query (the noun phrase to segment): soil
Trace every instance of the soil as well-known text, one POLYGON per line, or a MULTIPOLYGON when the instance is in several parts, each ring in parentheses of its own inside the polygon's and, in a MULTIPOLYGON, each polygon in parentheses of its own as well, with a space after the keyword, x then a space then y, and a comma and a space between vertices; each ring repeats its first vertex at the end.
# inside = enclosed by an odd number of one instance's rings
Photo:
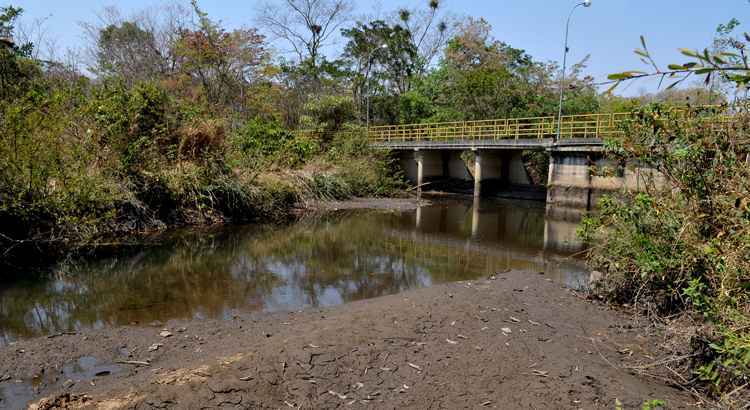
POLYGON ((633 359, 647 358, 656 345, 624 314, 593 302, 537 273, 513 271, 480 281, 451 283, 329 308, 283 313, 247 313, 225 320, 195 320, 111 328, 21 341, 0 350, 0 393, 7 397, 0 407, 23 407, 28 400, 33 408, 410 408, 572 408, 614 408, 618 400, 624 408, 639 408, 646 399, 666 400, 668 408, 686 408, 696 401, 688 393, 632 373, 627 367, 633 359))

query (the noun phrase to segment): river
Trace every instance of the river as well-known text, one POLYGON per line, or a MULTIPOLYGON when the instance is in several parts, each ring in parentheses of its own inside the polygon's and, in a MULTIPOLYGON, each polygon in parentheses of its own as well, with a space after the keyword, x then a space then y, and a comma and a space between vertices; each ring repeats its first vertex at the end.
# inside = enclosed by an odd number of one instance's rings
POLYGON ((334 212, 304 217, 295 223, 283 226, 261 225, 236 226, 174 233, 155 245, 104 258, 81 259, 63 262, 51 268, 20 275, 29 278, 0 284, 0 346, 24 338, 96 328, 164 322, 174 319, 230 318, 239 312, 291 310, 335 305, 445 282, 483 278, 514 269, 540 274, 573 288, 585 287, 588 275, 582 263, 571 255, 583 247, 575 238, 576 223, 547 216, 543 202, 484 200, 480 201, 440 200, 430 205, 407 211, 360 210, 334 212))

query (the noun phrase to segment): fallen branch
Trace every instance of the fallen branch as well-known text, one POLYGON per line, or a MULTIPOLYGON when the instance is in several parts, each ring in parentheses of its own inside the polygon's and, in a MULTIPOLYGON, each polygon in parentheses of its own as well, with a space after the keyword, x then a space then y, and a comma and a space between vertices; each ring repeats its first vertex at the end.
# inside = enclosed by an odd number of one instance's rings
POLYGON ((115 363, 122 364, 132 365, 139 366, 148 366, 152 365, 148 362, 144 361, 129 361, 119 360, 115 363))

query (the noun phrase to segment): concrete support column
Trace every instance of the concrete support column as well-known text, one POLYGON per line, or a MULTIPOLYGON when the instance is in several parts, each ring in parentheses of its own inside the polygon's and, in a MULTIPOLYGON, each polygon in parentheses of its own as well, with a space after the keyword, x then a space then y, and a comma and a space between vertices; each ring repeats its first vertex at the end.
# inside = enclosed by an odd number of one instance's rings
POLYGON ((417 192, 418 198, 421 198, 421 194, 424 176, 424 156, 422 152, 416 149, 414 156, 417 163, 417 182, 416 180, 417 188, 417 192))
POLYGON ((475 156, 474 169, 474 197, 480 197, 481 195, 482 168, 482 164, 481 155, 479 149, 474 151, 475 156))
POLYGON ((555 156, 552 151, 548 151, 549 159, 548 175, 547 184, 547 201, 546 199, 547 204, 551 204, 552 200, 553 185, 555 181, 555 174, 556 170, 555 168, 556 160, 555 156))

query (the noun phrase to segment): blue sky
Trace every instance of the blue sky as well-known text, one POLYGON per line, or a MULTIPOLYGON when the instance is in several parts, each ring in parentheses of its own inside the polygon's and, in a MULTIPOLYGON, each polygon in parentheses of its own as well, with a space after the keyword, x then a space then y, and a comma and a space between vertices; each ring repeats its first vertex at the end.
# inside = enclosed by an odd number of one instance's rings
MULTIPOLYGON (((699 48, 710 45, 717 25, 735 17, 743 23, 739 29, 750 32, 750 4, 745 0, 593 0, 592 8, 578 8, 573 18, 570 37, 572 61, 577 61, 590 53, 588 71, 599 81, 605 81, 608 74, 629 69, 640 69, 644 66, 631 51, 639 45, 639 35, 645 35, 652 53, 661 64, 683 61, 676 49, 680 47, 699 48)), ((493 27, 494 37, 515 47, 524 49, 539 60, 561 60, 565 17, 576 1, 568 0, 443 0, 443 7, 447 12, 460 16, 484 17, 493 27)), ((136 0, 106 1, 84 0, 16 0, 11 3, 26 9, 25 22, 45 19, 47 35, 55 40, 60 48, 79 47, 85 42, 78 21, 96 21, 96 14, 106 6, 115 4, 126 13, 159 3, 158 1, 136 0)), ((227 0, 215 1, 201 0, 200 5, 215 19, 221 20, 228 27, 252 26, 257 0, 227 0)), ((373 1, 357 0, 356 15, 380 14, 402 7, 411 7, 425 4, 428 0, 387 0, 373 1)), ((655 91, 657 86, 652 82, 640 81, 620 90, 624 94, 635 94, 642 90, 655 91)), ((0 0, 0 4, 8 4, 7 0, 0 0)))

